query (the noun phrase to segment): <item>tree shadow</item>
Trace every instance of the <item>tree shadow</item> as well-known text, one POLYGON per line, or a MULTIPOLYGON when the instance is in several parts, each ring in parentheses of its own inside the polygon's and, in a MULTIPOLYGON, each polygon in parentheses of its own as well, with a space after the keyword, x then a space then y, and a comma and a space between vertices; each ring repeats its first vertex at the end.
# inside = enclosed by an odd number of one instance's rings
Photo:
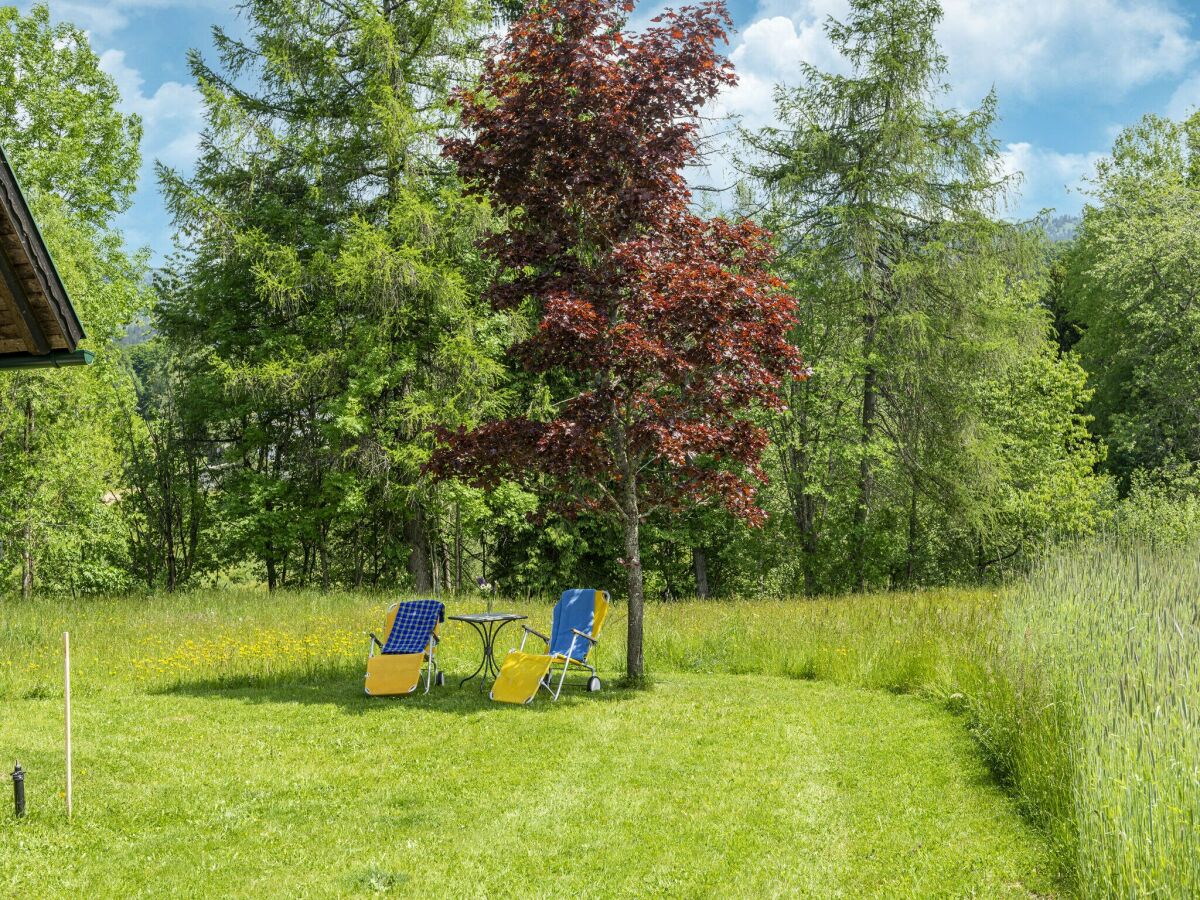
POLYGON ((421 685, 413 694, 391 697, 371 697, 363 691, 362 676, 349 676, 339 673, 327 673, 294 680, 271 681, 248 678, 234 681, 209 679, 182 682, 154 691, 155 695, 221 699, 264 704, 306 704, 339 707, 348 714, 361 715, 383 714, 395 711, 397 705, 426 711, 467 715, 511 709, 540 713, 572 707, 579 704, 623 702, 632 699, 644 691, 607 683, 601 692, 586 692, 582 681, 568 681, 556 703, 543 689, 530 704, 523 706, 494 702, 488 696, 488 686, 481 690, 477 678, 460 687, 459 679, 447 677, 445 686, 433 686, 427 694, 421 685))

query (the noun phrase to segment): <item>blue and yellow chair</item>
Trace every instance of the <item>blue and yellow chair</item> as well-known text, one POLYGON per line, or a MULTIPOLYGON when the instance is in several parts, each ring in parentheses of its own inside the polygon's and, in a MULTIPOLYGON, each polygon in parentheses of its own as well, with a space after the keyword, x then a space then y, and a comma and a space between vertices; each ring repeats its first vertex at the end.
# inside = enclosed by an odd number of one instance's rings
POLYGON ((364 687, 367 694, 373 696, 391 696, 411 694, 420 685, 423 668, 426 694, 435 679, 439 686, 444 684, 444 675, 436 665, 436 651, 439 641, 438 630, 445 617, 445 604, 436 600, 416 600, 395 604, 389 608, 385 627, 389 637, 382 643, 374 633, 370 634, 370 646, 364 687))
POLYGON ((589 589, 573 589, 564 591, 554 609, 551 633, 548 637, 525 625, 520 648, 510 651, 503 663, 490 695, 493 700, 511 703, 530 703, 543 686, 556 701, 561 692, 567 674, 572 668, 590 671, 586 686, 588 691, 600 691, 601 685, 595 667, 587 660, 598 639, 610 605, 609 595, 604 591, 589 589), (526 653, 524 648, 530 634, 546 642, 547 652, 543 654, 526 653), (557 687, 553 687, 554 679, 552 668, 556 666, 562 666, 557 687))

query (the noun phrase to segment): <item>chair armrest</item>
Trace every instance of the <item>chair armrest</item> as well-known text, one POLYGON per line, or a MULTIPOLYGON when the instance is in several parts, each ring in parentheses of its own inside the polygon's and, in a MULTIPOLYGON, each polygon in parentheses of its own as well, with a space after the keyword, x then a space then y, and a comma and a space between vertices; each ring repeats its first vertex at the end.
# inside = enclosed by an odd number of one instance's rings
POLYGON ((383 650, 384 646, 374 633, 370 633, 369 636, 374 645, 378 646, 380 650, 383 650))
POLYGON ((545 635, 526 625, 521 625, 524 631, 537 637, 549 644, 549 638, 545 635))
POLYGON ((581 631, 577 629, 572 628, 572 632, 576 635, 585 639, 594 644, 598 643, 598 639, 581 631))

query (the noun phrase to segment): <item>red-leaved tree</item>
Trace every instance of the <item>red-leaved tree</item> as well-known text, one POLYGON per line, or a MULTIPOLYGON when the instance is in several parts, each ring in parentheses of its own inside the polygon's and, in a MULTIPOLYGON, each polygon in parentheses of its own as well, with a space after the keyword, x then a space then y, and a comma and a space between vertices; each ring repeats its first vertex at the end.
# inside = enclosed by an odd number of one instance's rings
POLYGON ((654 511, 718 502, 753 523, 764 517, 755 502, 766 436, 746 415, 753 404, 776 407, 781 378, 802 375, 799 356, 786 338, 794 322, 794 303, 768 269, 773 254, 767 234, 753 224, 697 217, 681 169, 696 157, 697 113, 735 75, 716 49, 730 23, 723 3, 713 2, 664 13, 641 35, 621 30, 631 5, 605 0, 556 0, 535 5, 515 24, 487 60, 479 87, 457 95, 467 136, 446 142, 445 151, 468 182, 506 214, 507 228, 487 242, 500 268, 489 298, 500 309, 531 301, 541 320, 533 334, 512 350, 531 371, 548 374, 559 393, 552 418, 520 417, 491 422, 471 431, 446 434, 430 465, 436 474, 461 476, 487 488, 504 478, 548 480, 565 504, 615 513, 623 527, 628 586, 628 676, 643 677, 643 577, 639 551, 639 526, 654 511))

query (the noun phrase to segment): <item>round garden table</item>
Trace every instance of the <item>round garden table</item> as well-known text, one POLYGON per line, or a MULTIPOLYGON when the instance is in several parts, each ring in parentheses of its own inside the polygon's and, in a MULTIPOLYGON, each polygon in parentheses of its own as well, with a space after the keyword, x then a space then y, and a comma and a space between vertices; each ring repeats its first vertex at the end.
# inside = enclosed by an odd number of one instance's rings
POLYGON ((496 639, 503 627, 509 623, 526 619, 526 615, 498 612, 480 613, 448 616, 449 619, 464 622, 472 626, 480 636, 483 647, 483 655, 479 667, 470 675, 460 681, 460 687, 476 676, 480 676, 480 689, 482 690, 487 679, 500 673, 494 655, 496 639))

